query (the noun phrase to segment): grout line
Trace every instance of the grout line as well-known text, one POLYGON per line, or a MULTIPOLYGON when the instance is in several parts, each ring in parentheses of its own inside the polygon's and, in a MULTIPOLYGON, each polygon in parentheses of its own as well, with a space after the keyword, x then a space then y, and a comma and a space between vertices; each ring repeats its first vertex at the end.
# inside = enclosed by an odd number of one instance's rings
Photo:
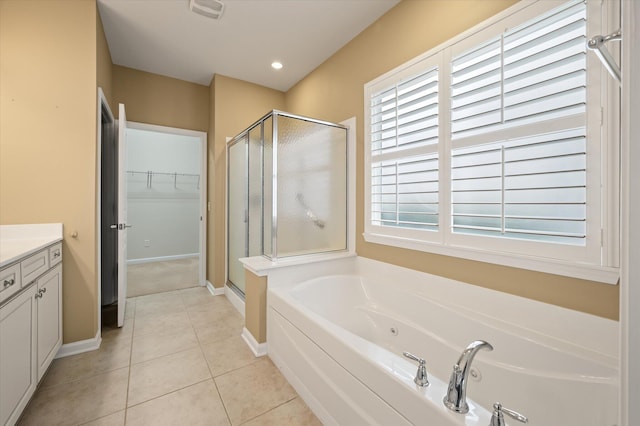
POLYGON ((240 426, 260 417, 276 409, 289 403, 299 397, 298 396, 297 393, 294 397, 271 408, 266 411, 255 416, 239 424, 238 426, 240 426))
MULTIPOLYGON (((191 316, 187 310, 187 309, 181 294, 181 301, 189 319, 189 324, 195 336, 196 336, 197 346, 207 366, 207 370, 209 371, 209 376, 208 378, 172 391, 155 397, 145 401, 135 404, 130 407, 127 404, 127 410, 137 406, 171 394, 188 388, 195 385, 211 380, 211 381, 215 387, 225 412, 227 419, 231 423, 228 413, 217 385, 213 377, 213 373, 202 348, 202 343, 191 320, 191 316)), ((148 361, 157 360, 164 357, 186 351, 196 349, 194 348, 189 348, 183 350, 151 359, 152 360, 143 361, 134 365, 138 365, 148 361)), ((125 425, 126 423, 126 417, 125 419, 125 425)))
MULTIPOLYGON (((233 425, 225 402, 221 394, 217 384, 216 379, 212 370, 209 362, 206 356, 202 347, 203 343, 198 335, 197 331, 196 331, 195 327, 191 321, 191 315, 189 315, 190 322, 194 330, 195 335, 198 342, 198 345, 202 353, 210 373, 212 381, 216 390, 219 399, 225 412, 225 414, 230 425, 233 425)), ((212 343, 214 342, 207 342, 203 344, 206 344, 212 343)), ((218 341, 226 340, 222 339, 218 341)))
MULTIPOLYGON (((135 324, 137 313, 137 299, 135 305, 133 314, 133 318, 131 318, 132 324, 130 353, 129 354, 129 367, 128 365, 129 370, 127 380, 127 389, 125 399, 125 405, 124 424, 126 425, 127 420, 129 391, 131 378, 132 368, 133 339, 135 330, 135 324)), ((126 317, 126 311, 125 314, 126 317)))
MULTIPOLYGON (((189 324, 196 338, 197 345, 171 353, 133 364, 133 347, 135 338, 157 334, 168 336, 175 333, 167 335, 162 332, 154 333, 136 334, 135 329, 136 323, 147 317, 146 315, 139 315, 139 297, 128 297, 129 306, 133 306, 132 314, 125 319, 125 326, 132 328, 130 334, 117 334, 113 337, 121 341, 115 345, 129 344, 128 359, 128 364, 121 367, 81 377, 71 381, 52 385, 51 387, 63 385, 67 386, 72 382, 87 380, 98 375, 110 373, 128 367, 125 400, 125 404, 123 408, 87 421, 91 422, 124 411, 124 422, 127 423, 129 409, 186 389, 205 382, 211 379, 213 383, 229 424, 232 424, 229 412, 220 392, 213 370, 207 359, 203 345, 205 345, 239 337, 240 334, 218 339, 202 341, 191 318, 196 318, 197 313, 189 313, 183 294, 180 298, 183 308, 182 312, 186 312, 189 324), (206 378, 170 391, 147 400, 128 406, 133 367, 149 362, 159 360, 164 357, 173 356, 183 352, 195 350, 197 346, 201 355, 205 360, 210 376, 206 378)), ((261 358, 255 358, 243 366, 235 368, 216 377, 221 377, 227 374, 254 364, 261 358)), ((219 319, 215 320, 214 324, 224 324, 230 316, 222 315, 219 319)), ((292 400, 289 400, 259 415, 264 414, 292 400)), ((215 310, 219 311, 222 307, 216 305, 215 310)), ((156 309, 162 310, 162 305, 156 309)), ((156 312, 155 309, 148 312, 156 312)))
POLYGON ((232 369, 219 374, 217 376, 213 376, 214 379, 222 377, 230 373, 235 372, 250 366, 258 362, 259 362, 261 357, 255 357, 255 359, 249 362, 249 363, 242 366, 238 367, 232 369))
MULTIPOLYGON (((145 401, 140 402, 131 406, 128 406, 128 401, 129 381, 127 388, 127 404, 126 409, 127 411, 131 408, 145 403, 153 400, 179 391, 208 380, 213 380, 209 367, 201 347, 200 346, 197 334, 189 318, 189 323, 198 341, 197 347, 200 351, 203 358, 204 359, 210 374, 210 377, 190 384, 155 397, 145 401)), ((159 360, 166 357, 175 355, 183 352, 190 351, 197 348, 186 348, 173 353, 164 355, 137 363, 135 364, 131 364, 132 355, 131 353, 130 360, 130 364, 129 379, 130 381, 132 367, 135 365, 136 366, 149 362, 159 360)), ((184 308, 185 307, 181 296, 180 298, 184 308)), ((141 336, 152 334, 155 333, 148 333, 141 336)), ((125 414, 125 425, 126 423, 126 412, 125 414)), ((132 348, 133 350, 133 343, 132 348)), ((135 320, 135 314, 134 317, 135 320)))
POLYGON ((212 380, 220 401, 225 412, 225 414, 230 425, 233 425, 225 402, 222 396, 218 387, 218 385, 215 380, 215 378, 212 378, 212 380))
POLYGON ((191 348, 182 349, 178 350, 178 351, 167 354, 166 354, 153 358, 138 362, 134 364, 131 364, 130 367, 136 366, 136 367, 143 364, 156 361, 167 357, 174 356, 181 353, 194 350, 198 348, 194 347, 189 347, 191 348))
POLYGON ((98 420, 103 419, 107 417, 111 416, 120 412, 124 412, 125 414, 125 419, 126 417, 126 406, 125 409, 117 410, 111 413, 107 414, 104 415, 97 418, 86 421, 87 422, 80 423, 80 426, 86 425, 90 423, 92 423, 98 420))
POLYGON ((139 402, 130 406, 126 407, 127 410, 144 404, 162 397, 187 389, 191 387, 205 382, 210 380, 213 381, 213 378, 209 377, 211 378, 204 379, 176 389, 154 397, 144 401, 139 402))
POLYGON ((121 367, 113 368, 109 370, 101 371, 82 376, 66 381, 50 385, 46 385, 38 384, 36 391, 42 389, 43 391, 52 388, 69 385, 74 383, 91 379, 96 377, 100 375, 106 374, 118 371, 129 367, 127 366, 123 366, 121 367))

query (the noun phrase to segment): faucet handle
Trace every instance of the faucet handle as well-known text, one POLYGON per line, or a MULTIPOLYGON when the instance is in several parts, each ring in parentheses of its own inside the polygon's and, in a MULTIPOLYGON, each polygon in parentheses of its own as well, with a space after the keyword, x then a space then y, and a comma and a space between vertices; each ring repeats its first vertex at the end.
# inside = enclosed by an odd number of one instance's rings
POLYGON ((528 423, 528 418, 521 414, 512 410, 505 408, 497 401, 493 406, 494 410, 489 426, 504 426, 506 425, 503 414, 504 413, 508 415, 514 419, 523 423, 528 423))
POLYGON ((426 370, 425 359, 420 358, 408 352, 403 352, 404 356, 415 361, 419 363, 418 369, 414 381, 418 386, 424 387, 429 386, 429 383, 426 370))
POLYGON ((403 354, 404 356, 417 362, 421 365, 423 365, 426 363, 425 359, 420 358, 410 353, 405 351, 403 354))

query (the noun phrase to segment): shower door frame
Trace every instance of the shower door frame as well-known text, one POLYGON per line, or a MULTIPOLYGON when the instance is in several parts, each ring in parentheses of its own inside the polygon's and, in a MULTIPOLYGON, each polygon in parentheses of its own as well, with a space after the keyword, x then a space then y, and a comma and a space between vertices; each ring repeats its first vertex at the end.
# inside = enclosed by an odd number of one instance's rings
POLYGON ((273 146, 272 171, 272 192, 271 237, 271 256, 264 254, 264 240, 263 243, 263 256, 274 262, 278 261, 277 237, 278 221, 277 213, 278 199, 278 176, 277 172, 278 168, 278 122, 277 117, 281 116, 309 122, 341 129, 345 130, 345 166, 346 170, 345 189, 345 205, 347 212, 345 218, 345 249, 329 250, 307 255, 298 255, 284 256, 283 258, 301 257, 319 254, 337 253, 348 252, 351 250, 349 236, 351 231, 349 217, 349 128, 345 125, 303 116, 290 113, 278 110, 274 110, 261 118, 258 122, 262 122, 270 116, 273 116, 272 142, 273 146))
MULTIPOLYGON (((226 284, 237 294, 243 298, 245 293, 229 279, 229 239, 229 188, 231 163, 230 162, 230 147, 244 140, 246 144, 245 151, 245 171, 244 175, 246 192, 245 203, 245 255, 249 257, 249 247, 250 241, 249 230, 250 226, 249 213, 249 194, 250 186, 249 166, 250 132, 259 126, 261 134, 260 157, 261 167, 262 193, 264 198, 264 144, 265 136, 264 123, 270 116, 272 120, 272 188, 271 211, 271 255, 264 254, 264 213, 266 209, 264 199, 261 205, 261 212, 262 222, 260 240, 260 255, 274 262, 278 262, 277 237, 277 197, 278 193, 277 189, 278 179, 277 173, 278 155, 278 116, 286 117, 341 129, 345 129, 345 164, 346 170, 345 193, 345 205, 347 212, 345 219, 345 248, 320 252, 319 254, 346 253, 355 251, 355 242, 350 236, 355 227, 355 222, 350 219, 354 212, 354 207, 350 201, 353 190, 351 186, 356 177, 351 175, 353 167, 350 163, 353 159, 351 135, 355 133, 355 118, 353 128, 348 124, 339 124, 294 114, 278 110, 272 110, 257 120, 244 130, 232 138, 227 138, 226 149, 226 177, 227 181, 225 187, 226 194, 225 249, 225 266, 226 284)), ((291 255, 283 258, 303 258, 310 255, 291 255)))
MULTIPOLYGON (((230 287, 236 294, 244 300, 244 291, 230 279, 230 240, 229 235, 230 211, 230 197, 229 184, 231 180, 231 148, 238 143, 245 143, 244 152, 244 167, 243 186, 245 191, 243 199, 244 203, 244 248, 245 258, 249 254, 249 205, 248 201, 249 193, 249 132, 261 123, 253 123, 255 124, 236 136, 227 140, 226 149, 226 179, 227 179, 225 187, 226 193, 225 202, 226 200, 226 212, 225 235, 226 239, 225 250, 225 257, 226 285, 230 287)), ((261 132, 263 137, 263 130, 261 132)))

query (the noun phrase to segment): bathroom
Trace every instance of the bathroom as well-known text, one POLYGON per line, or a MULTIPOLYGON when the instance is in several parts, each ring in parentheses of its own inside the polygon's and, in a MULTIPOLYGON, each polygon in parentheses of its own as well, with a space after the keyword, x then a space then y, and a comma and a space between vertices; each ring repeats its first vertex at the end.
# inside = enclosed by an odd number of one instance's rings
MULTIPOLYGON (((623 220, 636 217, 637 197, 627 185, 637 180, 636 169, 622 169, 621 278, 619 285, 601 284, 593 281, 434 254, 368 242, 364 238, 364 120, 363 85, 436 46, 517 2, 505 1, 412 2, 402 1, 286 93, 218 74, 209 85, 197 85, 113 64, 108 49, 97 4, 89 2, 53 7, 44 2, 26 10, 14 9, 12 2, 2 2, 2 55, 17 62, 18 74, 2 74, 2 161, 0 220, 1 224, 56 222, 65 223, 64 248, 64 344, 91 341, 98 333, 95 223, 96 163, 95 134, 95 102, 97 85, 103 88, 113 110, 119 102, 127 104, 129 120, 208 132, 208 199, 212 205, 208 214, 207 280, 221 290, 225 284, 225 187, 226 137, 233 137, 272 108, 338 123, 356 116, 357 134, 355 217, 355 246, 358 256, 432 274, 612 320, 621 320, 621 364, 630 359, 637 344, 633 304, 635 294, 629 283, 638 283, 637 266, 628 262, 637 247, 637 224, 623 220), (10 23, 19 18, 23 28, 45 32, 53 44, 29 45, 30 39, 10 23), (41 104, 44 109, 19 107, 20 98, 41 104), (39 53, 30 57, 20 54, 25 50, 39 53), (13 47, 12 40, 20 40, 26 44, 13 47), (43 173, 32 174, 34 166, 43 173), (46 186, 39 178, 47 175, 46 186), (70 237, 75 230, 79 238, 70 237)), ((634 124, 622 129, 623 161, 637 161, 636 141, 630 141, 634 124)), ((631 80, 632 89, 623 91, 623 106, 636 107, 637 91, 631 80)), ((623 79, 631 74, 626 67, 637 66, 637 58, 630 56, 631 60, 623 63, 623 79)), ((621 410, 634 419, 633 405, 622 402, 621 410)), ((634 22, 629 14, 623 14, 622 28, 634 22)), ((628 402, 638 398, 628 383, 628 402)), ((638 378, 631 364, 627 377, 638 378)), ((633 11, 633 2, 622 2, 633 11)), ((623 107, 623 117, 631 112, 623 107)), ((630 28, 628 36, 637 38, 630 28)))

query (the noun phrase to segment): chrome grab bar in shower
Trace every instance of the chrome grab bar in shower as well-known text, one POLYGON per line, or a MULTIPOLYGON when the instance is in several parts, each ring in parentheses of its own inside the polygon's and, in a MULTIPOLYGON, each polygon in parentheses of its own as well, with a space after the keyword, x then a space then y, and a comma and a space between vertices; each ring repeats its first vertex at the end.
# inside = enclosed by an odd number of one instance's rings
POLYGON ((297 193, 296 198, 305 211, 306 216, 314 223, 314 225, 321 229, 325 228, 325 222, 319 219, 315 214, 308 206, 305 201, 302 193, 297 193))

